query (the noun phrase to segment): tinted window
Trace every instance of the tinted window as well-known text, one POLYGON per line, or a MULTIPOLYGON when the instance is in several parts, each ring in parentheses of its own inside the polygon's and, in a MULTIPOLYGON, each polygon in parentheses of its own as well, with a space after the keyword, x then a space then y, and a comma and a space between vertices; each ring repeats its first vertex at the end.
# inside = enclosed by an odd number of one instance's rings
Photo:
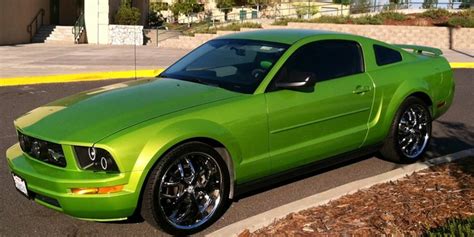
POLYGON ((398 62, 402 61, 402 57, 400 53, 400 52, 397 51, 383 46, 378 45, 374 45, 373 47, 375 52, 376 62, 378 66, 381 66, 398 62))
POLYGON ((316 81, 321 81, 360 73, 364 71, 363 59, 360 45, 356 42, 343 40, 326 40, 310 43, 298 49, 287 61, 278 74, 275 80, 280 82, 285 81, 291 82, 293 77, 298 77, 293 75, 312 73, 316 81))
POLYGON ((253 93, 264 78, 285 51, 288 45, 259 41, 231 39, 221 39, 209 41, 184 57, 164 71, 160 76, 170 78, 204 84, 211 86, 218 86, 225 89, 237 92, 246 93, 253 93))

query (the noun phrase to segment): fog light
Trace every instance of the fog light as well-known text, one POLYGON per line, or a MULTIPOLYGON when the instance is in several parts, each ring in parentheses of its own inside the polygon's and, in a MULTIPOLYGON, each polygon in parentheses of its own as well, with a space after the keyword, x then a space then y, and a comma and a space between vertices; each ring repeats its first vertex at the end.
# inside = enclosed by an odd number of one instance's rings
POLYGON ((123 190, 123 185, 118 185, 116 186, 105 187, 91 188, 71 188, 71 192, 75 194, 106 194, 111 193, 118 192, 123 190))

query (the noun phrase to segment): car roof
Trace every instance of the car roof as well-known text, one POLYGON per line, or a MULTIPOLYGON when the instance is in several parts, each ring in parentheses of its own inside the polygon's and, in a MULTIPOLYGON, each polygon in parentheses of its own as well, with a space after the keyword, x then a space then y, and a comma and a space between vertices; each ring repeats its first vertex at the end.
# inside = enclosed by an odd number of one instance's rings
POLYGON ((307 37, 318 35, 347 35, 347 34, 329 31, 318 30, 300 29, 261 29, 257 30, 252 30, 231 34, 226 35, 216 38, 219 39, 240 39, 257 40, 271 42, 287 44, 293 44, 299 40, 303 39, 307 37))

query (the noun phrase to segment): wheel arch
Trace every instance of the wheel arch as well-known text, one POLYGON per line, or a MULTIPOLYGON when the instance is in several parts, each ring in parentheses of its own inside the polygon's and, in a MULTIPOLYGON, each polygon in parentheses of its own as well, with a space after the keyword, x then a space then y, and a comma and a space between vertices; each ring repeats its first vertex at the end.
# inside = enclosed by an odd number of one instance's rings
POLYGON ((422 91, 417 91, 419 92, 415 92, 408 95, 405 99, 409 97, 415 97, 423 101, 429 108, 431 113, 433 113, 433 101, 431 97, 426 93, 422 91))
POLYGON ((137 183, 140 193, 139 201, 141 200, 143 190, 151 172, 163 156, 178 146, 186 143, 198 141, 207 144, 216 150, 220 155, 226 164, 229 175, 230 187, 229 198, 233 198, 236 175, 236 165, 241 157, 240 148, 234 136, 225 128, 211 121, 199 119, 193 119, 189 120, 178 121, 161 128, 152 136, 143 148, 135 165, 134 170, 142 170, 143 172, 137 183))
POLYGON ((150 165, 149 169, 144 170, 142 177, 139 182, 138 186, 139 193, 137 201, 137 205, 134 214, 131 216, 136 217, 140 213, 141 205, 143 196, 144 188, 150 177, 151 172, 160 160, 160 158, 164 156, 175 148, 181 145, 192 142, 201 142, 210 146, 214 149, 219 153, 226 164, 229 175, 230 186, 229 189, 229 199, 232 199, 234 197, 235 183, 235 173, 234 162, 230 153, 226 146, 222 143, 216 139, 208 137, 202 136, 198 136, 196 137, 188 138, 175 143, 169 147, 160 155, 156 159, 150 160, 150 165))
MULTIPOLYGON (((194 138, 189 138, 178 143, 169 148, 162 156, 169 152, 176 147, 180 145, 192 142, 200 142, 208 145, 218 152, 226 164, 228 172, 230 177, 229 176, 230 185, 229 198, 233 198, 234 193, 235 179, 235 175, 234 162, 231 155, 229 151, 225 145, 219 141, 215 139, 207 137, 192 137, 194 138)), ((158 163, 159 159, 156 159, 153 165, 154 167, 158 163)))
POLYGON ((402 104, 407 98, 411 97, 415 97, 421 99, 427 105, 430 112, 432 114, 434 113, 433 102, 432 98, 429 94, 428 90, 424 87, 419 87, 415 88, 408 89, 400 88, 393 94, 399 96, 393 97, 387 106, 386 113, 382 118, 381 125, 380 130, 381 128, 381 133, 379 133, 379 139, 384 139, 388 136, 390 128, 395 118, 397 112, 402 104))

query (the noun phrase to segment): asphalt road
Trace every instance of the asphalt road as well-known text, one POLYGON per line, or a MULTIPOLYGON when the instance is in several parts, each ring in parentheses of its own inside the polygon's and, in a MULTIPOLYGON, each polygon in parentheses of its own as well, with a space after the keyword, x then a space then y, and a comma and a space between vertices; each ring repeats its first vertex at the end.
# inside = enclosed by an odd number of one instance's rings
MULTIPOLYGON (((56 99, 81 91, 114 83, 112 81, 56 84, 0 88, 0 191, 0 236, 21 236, 25 235, 42 236, 83 236, 87 235, 112 236, 135 236, 164 235, 144 222, 114 222, 104 223, 81 221, 44 207, 26 199, 14 190, 12 179, 8 170, 5 158, 5 150, 17 141, 12 123, 13 119, 30 110, 56 99)), ((399 167, 400 166, 374 157, 366 156, 339 166, 317 172, 254 192, 235 200, 221 219, 201 234, 206 234, 232 223, 296 200, 330 189, 349 182, 382 173, 399 167)), ((449 112, 434 122, 433 134, 434 138, 426 158, 439 156, 474 147, 474 70, 455 70, 456 85, 455 102, 449 112)))

